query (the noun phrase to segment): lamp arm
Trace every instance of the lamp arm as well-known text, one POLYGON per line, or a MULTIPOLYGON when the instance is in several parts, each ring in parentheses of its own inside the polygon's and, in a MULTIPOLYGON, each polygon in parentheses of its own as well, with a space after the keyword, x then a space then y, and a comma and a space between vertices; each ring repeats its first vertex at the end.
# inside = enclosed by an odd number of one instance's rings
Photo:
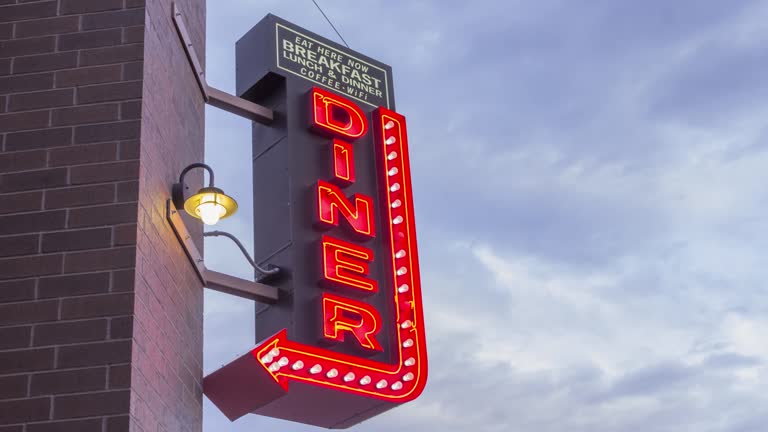
POLYGON ((202 163, 193 163, 183 169, 180 175, 179 179, 179 183, 183 185, 184 183, 184 178, 187 173, 191 170, 197 168, 202 168, 208 171, 209 175, 209 187, 214 187, 214 173, 212 169, 209 165, 202 163))
POLYGON ((219 231, 210 231, 203 234, 204 237, 216 237, 221 236, 226 237, 232 240, 239 248, 248 261, 254 268, 257 271, 263 275, 267 276, 272 275, 279 273, 281 269, 279 267, 275 267, 268 269, 263 268, 257 264, 255 262, 243 245, 235 236, 227 232, 219 231))

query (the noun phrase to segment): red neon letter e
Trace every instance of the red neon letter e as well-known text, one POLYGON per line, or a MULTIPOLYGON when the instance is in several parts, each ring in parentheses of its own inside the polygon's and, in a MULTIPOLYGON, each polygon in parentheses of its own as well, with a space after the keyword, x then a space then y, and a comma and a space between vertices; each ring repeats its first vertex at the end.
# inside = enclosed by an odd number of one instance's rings
POLYGON ((369 263, 373 261, 373 252, 369 249, 347 242, 328 236, 322 236, 323 276, 325 281, 347 287, 359 289, 368 292, 377 292, 378 288, 377 281, 366 277, 369 272, 369 263))
POLYGON ((312 128, 319 132, 333 136, 350 139, 355 139, 365 135, 368 129, 368 124, 367 119, 363 111, 355 104, 347 99, 316 87, 314 86, 310 92, 311 97, 312 115, 312 128))
POLYGON ((330 294, 324 293, 322 298, 324 323, 323 323, 324 335, 326 339, 342 342, 345 336, 345 332, 351 333, 362 347, 371 350, 384 351, 375 336, 381 328, 381 319, 377 311, 371 305, 330 294))
POLYGON ((375 238, 375 226, 373 218, 373 199, 365 195, 356 194, 353 197, 355 203, 353 206, 350 199, 348 199, 338 187, 330 183, 322 181, 318 181, 317 188, 317 204, 318 218, 320 223, 329 227, 339 225, 339 212, 343 216, 355 232, 368 237, 375 238))

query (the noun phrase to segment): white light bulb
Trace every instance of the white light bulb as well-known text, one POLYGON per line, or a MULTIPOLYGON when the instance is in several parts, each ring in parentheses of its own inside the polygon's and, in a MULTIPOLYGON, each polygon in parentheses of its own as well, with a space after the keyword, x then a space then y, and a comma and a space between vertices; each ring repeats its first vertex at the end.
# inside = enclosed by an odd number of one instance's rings
POLYGON ((403 221, 403 220, 402 216, 398 216, 393 219, 393 224, 397 225, 402 223, 403 221))
POLYGON ((412 339, 408 339, 404 342, 403 343, 403 347, 408 348, 413 346, 414 345, 414 341, 412 339))
POLYGON ((313 374, 317 374, 321 372, 322 371, 322 367, 320 365, 316 364, 310 369, 310 373, 313 374))
POLYGON ((397 153, 393 151, 394 152, 389 153, 387 157, 387 159, 391 161, 392 160, 396 158, 397 158, 397 153))
POLYGON ((409 291, 410 287, 408 286, 410 285, 404 284, 398 288, 398 292, 400 293, 404 293, 408 291, 409 291))
POLYGON ((410 372, 403 376, 403 381, 404 381, 408 382, 413 380, 414 378, 414 374, 410 372))
POLYGON ((391 128, 395 127, 395 123, 392 121, 388 121, 384 126, 385 130, 393 129, 391 128))
POLYGON ((282 357, 278 362, 278 364, 282 367, 288 365, 289 361, 287 358, 288 357, 282 357))
POLYGON ((406 256, 406 252, 403 250, 399 250, 395 255, 395 257, 399 259, 404 257, 406 256))
POLYGON ((395 137, 391 137, 387 139, 386 142, 387 145, 391 145, 397 142, 395 137))
POLYGON ((382 379, 378 382, 377 382, 376 386, 378 389, 382 389, 386 387, 388 385, 387 381, 382 379))
POLYGON ((275 357, 279 355, 280 354, 280 350, 277 348, 273 348, 269 353, 270 356, 275 357))
POLYGON ((196 210, 198 214, 202 220, 206 225, 215 225, 219 221, 221 216, 221 212, 218 204, 211 202, 207 202, 209 203, 204 203, 198 206, 196 210))
POLYGON ((402 382, 398 382, 400 381, 393 383, 391 387, 392 390, 399 390, 403 388, 403 386, 402 382))
POLYGON ((390 187, 390 191, 393 192, 395 192, 399 190, 401 188, 399 183, 395 183, 390 187))
POLYGON ((401 324, 401 328, 403 329, 407 329, 412 327, 412 323, 410 320, 406 320, 401 324))
POLYGON ((398 276, 402 276, 406 274, 407 274, 407 269, 404 267, 402 267, 398 269, 396 273, 398 276))
POLYGON ((399 173, 399 171, 397 167, 394 167, 388 171, 388 175, 391 176, 393 176, 399 173))
POLYGON ((300 360, 298 361, 297 361, 292 365, 292 369, 296 371, 300 370, 304 367, 304 363, 300 360))
POLYGON ((273 357, 269 355, 265 355, 265 356, 261 358, 262 363, 266 363, 264 364, 270 363, 273 361, 273 357))
POLYGON ((272 372, 276 372, 280 369, 280 365, 278 363, 274 363, 269 366, 269 370, 272 372))
POLYGON ((364 376, 359 382, 362 386, 367 385, 371 383, 371 381, 372 381, 370 376, 364 376))
POLYGON ((334 367, 333 369, 329 370, 326 375, 329 378, 334 378, 338 376, 338 372, 334 367))
POLYGON ((395 200, 391 205, 392 208, 399 208, 402 204, 400 200, 398 199, 399 200, 395 200))
POLYGON ((351 372, 350 372, 346 374, 343 379, 346 382, 350 382, 354 380, 355 378, 355 374, 351 372))
POLYGON ((416 361, 413 357, 406 359, 404 363, 404 365, 409 367, 415 365, 416 361))

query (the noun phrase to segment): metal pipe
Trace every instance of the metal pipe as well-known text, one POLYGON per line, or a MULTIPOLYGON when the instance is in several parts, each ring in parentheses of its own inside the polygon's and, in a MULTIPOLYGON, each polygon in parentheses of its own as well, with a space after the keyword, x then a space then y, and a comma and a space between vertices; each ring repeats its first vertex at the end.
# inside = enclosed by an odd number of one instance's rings
POLYGON ((247 259, 250 264, 261 274, 266 276, 270 275, 274 275, 280 272, 282 270, 278 267, 274 267, 270 269, 265 269, 258 265, 253 259, 247 251, 241 242, 233 235, 229 233, 221 231, 212 231, 203 233, 204 237, 216 237, 221 236, 226 237, 232 240, 236 244, 247 259))

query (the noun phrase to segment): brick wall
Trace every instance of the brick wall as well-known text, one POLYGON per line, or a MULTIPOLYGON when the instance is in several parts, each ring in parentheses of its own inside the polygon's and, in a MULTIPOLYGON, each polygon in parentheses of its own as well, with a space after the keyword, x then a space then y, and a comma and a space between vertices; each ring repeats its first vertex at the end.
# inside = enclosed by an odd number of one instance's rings
MULTIPOLYGON (((203 104, 172 25, 169 0, 152 0, 145 9, 144 0, 0 0, 0 432, 106 431, 197 431, 201 430, 202 289, 164 218, 164 203, 174 178, 186 164, 203 159, 203 104)), ((198 50, 204 45, 205 0, 179 1, 190 23, 198 50)), ((201 229, 194 227, 198 242, 201 229)))

